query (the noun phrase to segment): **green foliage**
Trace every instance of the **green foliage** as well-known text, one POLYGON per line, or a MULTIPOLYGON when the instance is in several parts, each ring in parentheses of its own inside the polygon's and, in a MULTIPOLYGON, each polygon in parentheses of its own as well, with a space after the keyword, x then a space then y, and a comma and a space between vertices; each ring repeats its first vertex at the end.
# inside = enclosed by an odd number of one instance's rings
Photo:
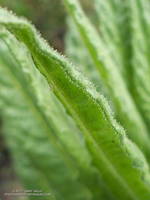
POLYGON ((149 117, 150 110, 149 103, 150 89, 149 85, 150 79, 150 59, 149 54, 150 46, 149 37, 150 33, 149 20, 149 12, 150 8, 149 1, 145 0, 143 1, 139 1, 138 0, 136 4, 133 3, 136 1, 130 1, 131 13, 132 13, 131 18, 132 19, 131 28, 133 37, 132 38, 132 46, 133 50, 132 65, 134 73, 132 79, 133 85, 135 86, 135 90, 133 91, 133 95, 136 103, 139 108, 148 127, 150 127, 150 115, 149 117))
MULTIPOLYGON (((40 189, 45 193, 51 192, 51 196, 44 196, 45 199, 84 200, 116 199, 129 200, 147 200, 150 195, 150 175, 148 162, 150 153, 148 123, 149 115, 145 113, 149 100, 148 85, 144 81, 144 77, 149 80, 147 68, 149 60, 148 55, 149 43, 144 41, 149 32, 147 23, 142 24, 143 17, 139 11, 145 12, 144 4, 140 4, 140 0, 133 1, 138 6, 134 8, 132 0, 128 0, 122 5, 120 0, 113 0, 110 4, 95 0, 95 5, 103 11, 99 15, 97 11, 97 19, 101 19, 100 34, 85 15, 77 0, 64 0, 65 5, 81 36, 74 30, 73 22, 69 23, 70 31, 66 37, 67 45, 67 53, 79 67, 77 68, 66 59, 51 48, 41 37, 30 23, 24 19, 17 17, 4 9, 0 8, 0 107, 3 116, 5 137, 13 156, 16 169, 26 189, 40 189), (142 37, 145 55, 138 51, 138 37, 142 37), (110 23, 111 17, 122 15, 123 19, 119 25, 116 18, 110 23), (111 109, 102 93, 104 93, 111 102, 111 109), (130 37, 128 43, 124 41, 128 30, 130 37), (138 62, 141 62, 142 70, 136 67, 138 62), (129 65, 134 75, 133 78, 129 72, 129 65), (143 33, 142 25, 147 28, 143 33), (120 27, 124 23, 124 32, 120 27), (120 125, 114 118, 115 117, 122 124, 120 125), (97 91, 91 82, 97 86, 97 91), (128 53, 128 46, 132 47, 128 53), (128 24, 130 16, 132 21, 128 24), (112 107, 115 114, 111 112, 112 107), (136 93, 139 96, 136 100, 136 93), (86 75, 91 81, 87 80, 86 75)), ((40 197, 30 197, 35 200, 40 197)))
POLYGON ((99 91, 103 89, 100 78, 97 72, 93 67, 93 62, 89 55, 87 50, 84 46, 84 44, 78 32, 77 31, 75 26, 70 18, 68 20, 68 31, 66 35, 65 41, 66 47, 66 54, 71 61, 72 62, 77 65, 80 70, 83 73, 94 83, 99 91))
MULTIPOLYGON (((8 144, 13 154, 16 165, 16 169, 24 183, 27 189, 37 190, 37 187, 44 192, 49 194, 51 187, 57 199, 90 199, 92 186, 88 189, 88 183, 84 181, 84 176, 90 177, 91 175, 90 181, 96 181, 98 185, 101 184, 99 178, 96 177, 98 172, 91 166, 91 159, 89 154, 86 149, 83 138, 71 118, 67 116, 64 109, 57 99, 49 89, 48 85, 43 77, 36 69, 29 53, 23 44, 22 46, 8 31, 4 30, 0 34, 1 40, 0 45, 1 65, 1 69, 0 71, 3 75, 0 80, 1 84, 0 89, 0 100, 2 112, 5 124, 4 129, 7 135, 6 135, 8 144)), ((43 198, 52 199, 49 196, 43 198)))
MULTIPOLYGON (((112 100, 113 104, 114 104, 116 116, 124 127, 128 130, 128 134, 130 138, 140 146, 147 154, 149 157, 149 150, 150 146, 148 140, 149 142, 149 137, 147 128, 139 112, 131 95, 128 90, 124 80, 120 72, 116 66, 116 62, 112 55, 107 52, 105 47, 103 48, 105 44, 104 40, 99 37, 98 33, 94 27, 85 15, 83 11, 77 1, 72 0, 69 1, 65 0, 66 6, 70 14, 75 22, 83 40, 88 50, 97 70, 99 73, 104 86, 112 100), (119 94, 122 93, 123 97, 119 94)), ((127 66, 122 66, 125 67, 127 66)))

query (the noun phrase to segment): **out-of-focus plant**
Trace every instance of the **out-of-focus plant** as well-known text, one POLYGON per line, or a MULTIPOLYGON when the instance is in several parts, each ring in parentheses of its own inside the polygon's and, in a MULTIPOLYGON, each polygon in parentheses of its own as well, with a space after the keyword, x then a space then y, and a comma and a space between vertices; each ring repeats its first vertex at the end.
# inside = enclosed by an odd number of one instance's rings
MULTIPOLYGON (((41 37, 30 23, 24 19, 17 17, 4 9, 0 8, 0 108, 3 116, 5 137, 12 154, 16 170, 23 183, 25 188, 33 190, 40 190, 45 194, 44 199, 85 200, 115 199, 130 200, 144 200, 150 197, 150 178, 149 163, 150 159, 149 130, 149 106, 148 102, 149 96, 149 89, 148 85, 149 79, 149 31, 148 14, 150 10, 147 0, 130 0, 94 1, 96 10, 97 21, 100 23, 99 27, 95 27, 86 16, 77 0, 63 0, 70 17, 68 21, 70 31, 66 37, 66 53, 79 68, 74 67, 69 61, 51 48, 41 37), (108 103, 103 94, 110 100, 111 109, 108 103), (73 30, 76 25, 78 32, 73 30), (91 81, 97 86, 96 90, 91 81)), ((40 199, 40 196, 32 196, 31 199, 40 199)))

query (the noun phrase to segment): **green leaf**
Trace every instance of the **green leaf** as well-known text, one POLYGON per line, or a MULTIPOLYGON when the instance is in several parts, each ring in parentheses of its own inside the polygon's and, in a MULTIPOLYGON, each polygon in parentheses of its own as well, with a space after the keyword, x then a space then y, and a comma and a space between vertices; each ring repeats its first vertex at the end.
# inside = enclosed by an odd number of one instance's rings
POLYGON ((128 88, 132 90, 132 86, 131 79, 133 74, 132 73, 131 61, 132 51, 131 39, 130 20, 130 7, 129 0, 124 1, 120 0, 105 1, 99 0, 95 0, 94 3, 95 9, 97 16, 97 20, 99 24, 98 29, 99 30, 101 39, 103 40, 105 44, 101 50, 102 53, 104 51, 109 53, 107 54, 112 58, 112 60, 121 73, 128 86, 128 88))
POLYGON ((80 39, 80 35, 76 29, 76 27, 73 23, 73 22, 69 17, 67 21, 68 26, 67 35, 66 33, 65 40, 65 53, 72 63, 78 67, 80 71, 86 75, 89 79, 90 80, 97 86, 97 90, 99 91, 103 90, 102 84, 99 75, 97 74, 97 70, 94 68, 93 67, 94 64, 90 56, 89 57, 89 53, 85 47, 84 49, 84 44, 81 38, 80 39))
POLYGON ((63 0, 70 14, 78 28, 86 47, 88 49, 92 59, 95 64, 95 66, 99 72, 102 80, 103 81, 103 85, 107 87, 109 96, 111 97, 115 108, 115 113, 117 118, 121 123, 127 131, 129 137, 137 144, 138 144, 141 149, 146 152, 148 158, 149 160, 149 147, 150 149, 149 141, 149 137, 147 128, 137 108, 136 108, 134 100, 129 92, 120 72, 116 66, 115 60, 112 60, 111 56, 102 51, 107 49, 102 47, 106 44, 100 39, 98 34, 96 30, 85 15, 79 4, 77 0, 63 0))
POLYGON ((136 145, 131 142, 127 137, 124 131, 113 118, 108 105, 105 99, 95 91, 93 87, 67 60, 52 49, 39 36, 34 28, 27 21, 18 18, 1 9, 0 12, 0 24, 2 24, 6 27, 22 42, 28 47, 36 65, 46 78, 53 90, 53 91, 64 105, 76 122, 82 131, 93 160, 93 162, 102 175, 104 181, 111 190, 117 199, 127 200, 125 199, 143 200, 148 199, 150 195, 149 183, 150 184, 149 168, 143 155, 136 145))
MULTIPOLYGON (((35 190, 42 190, 43 193, 52 193, 49 195, 44 197, 44 199, 70 199, 75 200, 80 199, 99 199, 105 196, 106 198, 110 195, 105 194, 105 187, 101 182, 101 178, 97 170, 92 165, 90 155, 86 149, 84 140, 71 118, 67 116, 64 109, 52 92, 44 78, 35 67, 30 55, 25 46, 21 44, 7 31, 1 28, 0 35, 0 73, 4 75, 0 77, 0 103, 3 115, 5 136, 15 162, 16 170, 25 186, 26 189, 35 190), (95 189, 95 184, 103 189, 94 193, 95 189), (87 177, 89 177, 89 182, 88 184, 87 177)), ((36 196, 35 197, 31 197, 31 199, 41 198, 36 196)))
POLYGON ((132 60, 133 68, 134 73, 132 79, 133 79, 134 89, 133 93, 134 95, 135 101, 140 109, 141 112, 149 128, 150 122, 150 109, 149 105, 150 93, 150 89, 149 85, 150 81, 150 58, 149 54, 150 44, 149 39, 150 35, 149 16, 150 10, 150 6, 149 1, 145 0, 141 1, 137 0, 133 0, 133 1, 130 0, 131 14, 132 40, 133 52, 133 56, 132 60))

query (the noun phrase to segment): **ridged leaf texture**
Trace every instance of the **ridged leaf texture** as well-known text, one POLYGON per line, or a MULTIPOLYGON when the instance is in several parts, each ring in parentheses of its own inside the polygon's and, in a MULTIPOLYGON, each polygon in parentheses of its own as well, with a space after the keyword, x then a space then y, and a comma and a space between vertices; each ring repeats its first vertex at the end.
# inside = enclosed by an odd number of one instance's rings
POLYGON ((76 29, 76 27, 73 23, 73 22, 69 17, 68 19, 67 23, 68 27, 68 30, 65 39, 65 49, 66 49, 65 53, 74 65, 78 66, 78 69, 83 73, 94 83, 97 88, 97 90, 104 91, 101 81, 96 69, 92 66, 94 65, 93 61, 90 56, 88 51, 87 50, 84 46, 84 44, 80 35, 76 29))
POLYGON ((133 85, 134 83, 135 88, 133 91, 135 101, 140 110, 142 115, 146 122, 148 127, 150 127, 150 114, 149 116, 150 110, 149 103, 150 93, 150 89, 149 85, 150 79, 150 58, 149 54, 150 44, 149 39, 150 33, 149 18, 150 6, 149 1, 146 0, 142 1, 137 0, 135 1, 128 1, 130 2, 132 23, 131 24, 132 36, 133 56, 131 62, 132 60, 132 65, 134 73, 132 78, 133 85))
POLYGON ((96 29, 90 22, 84 13, 78 1, 72 0, 64 0, 66 6, 79 31, 82 38, 84 42, 86 47, 89 51, 92 59, 95 64, 95 66, 99 73, 104 86, 111 97, 115 108, 117 118, 124 127, 124 128, 128 130, 128 136, 136 143, 146 152, 149 158, 149 147, 150 149, 148 130, 146 125, 136 106, 131 94, 129 91, 127 86, 120 71, 117 67, 115 61, 110 54, 105 54, 106 48, 102 48, 105 44, 99 35, 96 29))
MULTIPOLYGON (((86 48, 89 52, 90 58, 100 75, 100 81, 107 91, 107 95, 109 94, 114 105, 115 116, 125 128, 126 132, 122 127, 115 119, 107 101, 101 93, 101 89, 98 93, 93 85, 88 81, 82 73, 65 58, 51 48, 41 37, 34 27, 26 19, 19 18, 4 9, 0 8, 0 23, 1 27, 0 36, 0 68, 2 76, 0 78, 0 105, 5 123, 4 124, 4 129, 7 134, 6 137, 16 164, 16 168, 26 187, 32 187, 33 183, 36 183, 35 187, 39 187, 46 191, 51 191, 51 196, 47 199, 68 199, 72 200, 81 199, 103 199, 144 200, 149 198, 150 194, 150 175, 148 163, 143 153, 149 158, 150 149, 148 130, 143 117, 141 114, 142 107, 138 110, 136 102, 128 87, 126 76, 115 63, 118 58, 124 61, 124 55, 119 54, 115 42, 110 44, 116 47, 114 57, 106 53, 105 60, 101 53, 109 42, 102 39, 96 29, 90 22, 82 10, 77 0, 63 0, 79 31, 86 48), (32 177, 27 175, 32 172, 32 177), (123 92, 123 96, 119 95, 123 92)), ((83 71, 86 72, 86 65, 83 71)), ((122 34, 119 39, 122 40, 122 34)))
POLYGON ((17 41, 14 36, 5 30, 1 31, 0 36, 1 40, 0 45, 0 64, 1 66, 0 71, 2 75, 0 81, 0 107, 4 122, 4 131, 6 134, 6 140, 14 158, 15 162, 16 172, 20 174, 21 179, 24 184, 26 189, 33 190, 39 189, 46 193, 52 193, 44 199, 66 199, 85 199, 97 198, 96 194, 99 199, 101 195, 101 191, 93 194, 92 190, 96 190, 92 187, 92 182, 96 182, 102 188, 101 179, 97 176, 98 172, 91 166, 91 159, 89 154, 86 149, 84 140, 80 132, 76 127, 73 121, 66 114, 64 109, 50 89, 44 78, 36 69, 29 53, 26 48, 17 41), (89 177, 90 182, 88 183, 85 177, 89 177))

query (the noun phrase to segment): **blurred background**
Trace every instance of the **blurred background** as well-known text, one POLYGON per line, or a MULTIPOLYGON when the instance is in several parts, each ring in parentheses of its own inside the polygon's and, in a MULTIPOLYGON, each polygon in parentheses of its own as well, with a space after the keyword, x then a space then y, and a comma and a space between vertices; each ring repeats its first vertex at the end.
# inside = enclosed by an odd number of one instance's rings
MULTIPOLYGON (((42 35, 50 44, 52 46, 60 52, 64 54, 64 40, 67 29, 66 20, 66 13, 63 5, 63 1, 59 0, 0 0, 0 6, 8 8, 8 10, 11 10, 19 16, 23 16, 30 20, 42 34, 42 35)), ((14 188, 22 188, 21 184, 16 176, 14 171, 10 153, 5 142, 3 135, 3 123, 0 117, 0 196, 6 192, 11 191, 16 189, 14 188)), ((80 0, 87 12, 91 12, 91 0, 80 0)), ((14 199, 12 196, 6 196, 4 200, 16 200, 16 196, 14 199)))

